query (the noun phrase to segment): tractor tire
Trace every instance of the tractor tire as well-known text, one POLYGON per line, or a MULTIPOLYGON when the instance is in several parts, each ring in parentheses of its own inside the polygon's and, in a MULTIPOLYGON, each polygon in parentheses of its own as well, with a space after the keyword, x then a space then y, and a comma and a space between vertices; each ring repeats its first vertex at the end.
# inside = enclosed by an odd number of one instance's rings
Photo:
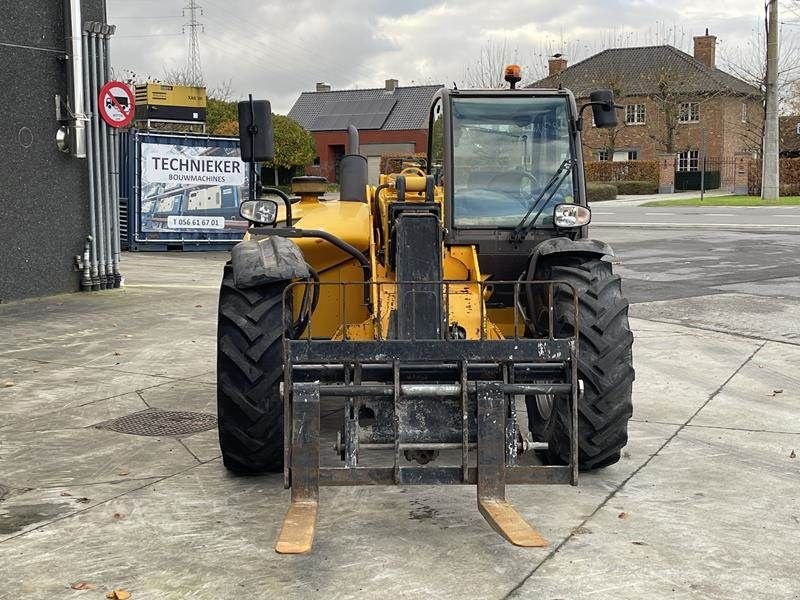
MULTIPOLYGON (((566 281, 574 287, 578 296, 579 326, 578 377, 584 382, 584 394, 578 408, 579 468, 584 471, 601 468, 619 462, 622 448, 627 444, 627 423, 632 414, 632 386, 634 379, 632 360, 633 336, 629 328, 628 303, 622 294, 620 277, 613 274, 611 264, 594 256, 566 255, 543 261, 537 268, 535 280, 566 281)), ((568 397, 528 396, 526 400, 530 427, 534 440, 548 442, 548 450, 541 455, 551 464, 568 464, 570 451, 569 434, 571 416, 568 397)), ((572 291, 567 286, 554 286, 554 328, 556 337, 569 337, 575 335, 572 291)), ((534 303, 532 314, 539 334, 546 334, 548 326, 548 302, 545 289, 533 293, 534 303)))
POLYGON ((279 390, 283 375, 282 337, 284 331, 283 294, 288 282, 281 282, 245 289, 235 288, 231 264, 225 266, 219 297, 217 352, 217 394, 219 441, 224 465, 231 472, 242 474, 277 472, 283 470, 283 405, 279 390))

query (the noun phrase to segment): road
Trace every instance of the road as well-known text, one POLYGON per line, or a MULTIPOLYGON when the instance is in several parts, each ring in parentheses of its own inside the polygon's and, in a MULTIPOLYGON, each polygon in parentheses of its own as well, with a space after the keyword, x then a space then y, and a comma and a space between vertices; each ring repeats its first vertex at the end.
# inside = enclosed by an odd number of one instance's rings
POLYGON ((765 229, 777 229, 787 231, 800 231, 800 206, 744 207, 684 207, 680 206, 670 207, 624 206, 618 205, 606 206, 601 203, 592 204, 592 221, 595 226, 649 227, 690 228, 765 229))

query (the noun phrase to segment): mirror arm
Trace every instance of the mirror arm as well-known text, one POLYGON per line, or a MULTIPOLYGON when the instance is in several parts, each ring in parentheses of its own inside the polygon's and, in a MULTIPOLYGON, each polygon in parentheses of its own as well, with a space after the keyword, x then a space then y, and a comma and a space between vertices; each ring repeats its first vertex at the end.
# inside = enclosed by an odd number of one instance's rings
POLYGON ((279 196, 283 200, 286 210, 286 227, 291 229, 293 222, 292 217, 291 198, 284 192, 278 188, 274 187, 262 187, 260 191, 264 194, 273 194, 279 196))

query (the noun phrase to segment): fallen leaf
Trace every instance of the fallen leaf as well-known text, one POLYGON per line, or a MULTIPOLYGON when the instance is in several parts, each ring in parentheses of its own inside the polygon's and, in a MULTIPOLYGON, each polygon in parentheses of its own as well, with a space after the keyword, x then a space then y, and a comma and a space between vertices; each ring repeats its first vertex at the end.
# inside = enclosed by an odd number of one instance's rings
POLYGON ((70 588, 76 590, 92 590, 96 589, 96 585, 83 581, 71 583, 70 588))
POLYGON ((72 494, 68 492, 65 491, 60 493, 60 496, 64 497, 68 497, 72 496, 72 494))
POLYGON ((197 304, 196 306, 195 304, 195 308, 202 308, 202 305, 201 304, 197 304))
POLYGON ((620 512, 618 516, 619 519, 624 519, 628 517, 628 513, 623 511, 624 512, 620 512))
POLYGON ((125 515, 117 512, 113 514, 113 518, 118 521, 125 519, 125 515))
POLYGON ((123 589, 119 588, 120 589, 115 589, 106 593, 106 598, 110 600, 127 600, 131 598, 131 593, 123 589))
POLYGON ((10 381, 6 381, 3 383, 3 387, 7 388, 12 387, 14 386, 14 382, 10 381))
POLYGON ((644 542, 640 541, 632 541, 631 543, 635 545, 642 546, 648 545, 644 542))
POLYGON ((122 476, 126 476, 130 474, 129 470, 122 470, 118 472, 118 475, 122 476))
POLYGON ((112 354, 115 356, 121 356, 122 354, 121 352, 117 351, 116 351, 112 354))
POLYGON ((773 397, 784 392, 783 391, 782 389, 775 389, 770 393, 766 395, 769 397, 773 397))
POLYGON ((79 503, 88 503, 92 500, 90 498, 86 497, 80 497, 75 499, 75 501, 79 503))
POLYGON ((794 449, 790 452, 789 458, 793 459, 796 458, 796 454, 794 449))

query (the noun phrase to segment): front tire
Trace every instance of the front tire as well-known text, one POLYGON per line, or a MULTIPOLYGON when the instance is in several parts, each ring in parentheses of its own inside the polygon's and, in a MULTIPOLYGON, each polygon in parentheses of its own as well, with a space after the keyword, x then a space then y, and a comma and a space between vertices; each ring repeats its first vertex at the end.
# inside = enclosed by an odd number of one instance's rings
POLYGON ((217 387, 219 440, 224 466, 234 473, 249 474, 281 471, 283 467, 283 408, 279 387, 283 375, 282 338, 284 330, 283 295, 287 282, 279 282, 246 289, 235 288, 231 266, 229 262, 225 267, 220 293, 218 318, 217 387))
MULTIPOLYGON (((566 255, 545 260, 538 266, 535 279, 547 281, 565 281, 574 287, 578 295, 579 327, 578 377, 584 381, 585 391, 578 408, 579 464, 580 470, 592 470, 619 462, 621 450, 627 443, 627 423, 632 414, 632 384, 635 376, 632 361, 632 336, 628 318, 628 303, 622 294, 620 277, 613 274, 611 264, 594 256, 566 255)), ((530 428, 535 440, 549 442, 545 459, 552 464, 566 464, 570 459, 569 431, 571 418, 568 397, 526 397, 530 428)), ((575 333, 572 290, 566 286, 554 286, 554 325, 556 337, 572 337, 575 333)), ((548 325, 548 301, 544 290, 536 294, 533 314, 539 334, 546 334, 548 325)))

